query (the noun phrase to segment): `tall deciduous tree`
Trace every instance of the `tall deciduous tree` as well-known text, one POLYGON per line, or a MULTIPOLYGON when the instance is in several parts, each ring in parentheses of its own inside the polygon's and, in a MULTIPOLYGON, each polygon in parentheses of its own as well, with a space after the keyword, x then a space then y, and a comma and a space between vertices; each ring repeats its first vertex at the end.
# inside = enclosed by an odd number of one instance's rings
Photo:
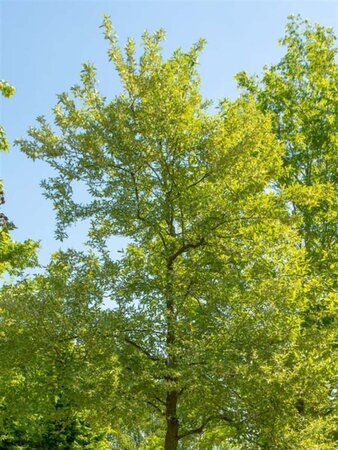
MULTIPOLYGON (((138 62, 135 56, 135 42, 129 38, 124 53, 119 48, 110 20, 104 20, 105 36, 109 43, 109 55, 117 70, 123 87, 122 93, 109 102, 98 93, 94 66, 83 65, 81 83, 59 97, 54 113, 57 134, 42 116, 38 119, 40 126, 29 130, 30 140, 20 140, 22 150, 32 157, 46 160, 57 171, 57 176, 44 182, 47 196, 53 201, 58 221, 57 232, 60 239, 66 236, 66 227, 82 219, 91 219, 89 237, 93 246, 102 253, 106 294, 112 301, 102 336, 113 338, 110 353, 117 356, 120 369, 119 383, 110 417, 114 427, 122 420, 122 429, 134 431, 138 424, 153 448, 210 448, 214 445, 243 444, 245 448, 285 449, 302 447, 305 442, 311 446, 320 435, 316 430, 305 438, 298 439, 304 427, 301 371, 309 360, 303 353, 302 325, 308 305, 307 289, 309 285, 304 249, 300 248, 297 228, 285 198, 277 189, 276 183, 288 175, 282 163, 284 147, 274 134, 274 115, 263 112, 254 95, 245 95, 233 102, 223 101, 216 112, 211 112, 200 94, 197 64, 203 41, 199 42, 188 51, 177 50, 165 61, 160 53, 164 32, 143 35, 143 52, 138 62), (107 240, 116 235, 125 236, 131 241, 117 264, 110 262, 107 240), (72 186, 79 182, 87 186, 88 198, 83 202, 75 202, 72 186)), ((320 401, 327 401, 327 388, 321 383, 310 393, 320 401)), ((105 353, 108 347, 103 338, 100 342, 105 353)), ((320 357, 311 346, 307 353, 320 357)))

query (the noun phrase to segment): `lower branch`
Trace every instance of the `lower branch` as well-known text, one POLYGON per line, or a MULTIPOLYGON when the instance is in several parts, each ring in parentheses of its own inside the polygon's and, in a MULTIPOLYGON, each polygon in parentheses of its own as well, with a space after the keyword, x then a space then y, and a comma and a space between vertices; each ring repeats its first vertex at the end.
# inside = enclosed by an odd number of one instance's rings
POLYGON ((185 437, 195 434, 199 434, 203 432, 208 423, 214 420, 222 420, 227 422, 231 424, 232 422, 230 418, 224 415, 214 415, 216 416, 211 416, 204 420, 204 421, 200 426, 193 429, 191 429, 179 435, 178 438, 179 440, 185 437))
POLYGON ((161 359, 154 356, 151 353, 146 350, 141 346, 127 337, 124 338, 125 342, 126 342, 136 348, 146 356, 150 359, 154 361, 161 361, 161 359))

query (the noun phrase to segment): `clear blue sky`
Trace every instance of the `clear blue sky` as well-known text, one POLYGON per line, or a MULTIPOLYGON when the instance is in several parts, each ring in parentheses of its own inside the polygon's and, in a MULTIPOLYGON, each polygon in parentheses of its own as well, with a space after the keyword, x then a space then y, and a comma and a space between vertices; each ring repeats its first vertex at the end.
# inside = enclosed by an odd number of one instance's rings
MULTIPOLYGON (((0 78, 10 82, 18 89, 14 98, 1 101, 1 121, 11 142, 16 138, 24 136, 28 127, 34 124, 36 116, 43 114, 49 117, 49 111, 56 102, 56 94, 65 90, 78 81, 82 62, 91 61, 97 66, 103 94, 112 95, 120 90, 118 80, 106 58, 106 47, 100 27, 103 14, 110 14, 122 44, 129 35, 138 40, 144 29, 151 31, 163 27, 168 34, 164 46, 164 53, 168 54, 179 46, 187 48, 200 37, 206 37, 208 44, 201 59, 202 90, 205 96, 214 99, 237 96, 233 76, 239 71, 245 69, 250 73, 260 72, 263 66, 278 61, 283 49, 277 46, 277 39, 282 37, 287 15, 300 13, 303 17, 337 29, 338 23, 338 4, 334 1, 220 1, 133 1, 30 1, 0 0, 1 61, 0 78)), ((51 204, 43 197, 39 182, 51 172, 43 163, 31 161, 13 147, 10 154, 1 156, 1 176, 5 181, 6 204, 5 212, 18 227, 12 236, 19 241, 29 237, 42 241, 41 260, 47 263, 49 254, 59 248, 61 244, 54 239, 54 215, 51 204)), ((70 232, 70 239, 63 245, 78 248, 85 239, 85 226, 80 225, 70 232)), ((123 242, 118 238, 112 241, 113 250, 120 248, 123 242)))

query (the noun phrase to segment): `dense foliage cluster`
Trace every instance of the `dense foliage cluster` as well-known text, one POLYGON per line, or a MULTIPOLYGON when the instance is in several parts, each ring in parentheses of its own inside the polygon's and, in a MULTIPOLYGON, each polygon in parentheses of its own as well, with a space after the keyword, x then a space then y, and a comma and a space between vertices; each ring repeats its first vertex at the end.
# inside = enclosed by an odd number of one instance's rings
POLYGON ((120 77, 122 92, 110 101, 98 92, 95 67, 84 64, 80 84, 59 95, 52 126, 41 116, 36 127, 29 128, 29 138, 16 142, 29 157, 46 161, 54 170, 55 176, 43 182, 46 196, 52 201, 57 215, 57 238, 67 238, 67 227, 86 218, 90 223, 86 253, 70 250, 52 255, 50 264, 36 275, 25 276, 20 270, 32 264, 36 243, 13 243, 4 224, 1 233, 1 269, 18 277, 5 282, 0 294, 1 315, 0 372, 0 448, 41 449, 242 449, 336 449, 335 410, 337 391, 335 383, 335 322, 337 298, 334 293, 336 275, 338 80, 335 39, 331 30, 291 17, 282 43, 287 49, 280 63, 264 69, 262 77, 237 74, 241 94, 235 101, 224 99, 214 109, 202 98, 197 67, 203 39, 186 52, 178 49, 166 60, 161 53, 164 31, 142 35, 143 53, 137 60, 135 42, 130 38, 122 52, 108 17, 103 24, 109 47, 108 54, 120 77), (130 241, 118 261, 111 259, 109 240, 119 234, 130 241), (78 203, 72 191, 79 184, 87 189, 87 197, 78 203), (14 246, 21 246, 16 259, 14 246))

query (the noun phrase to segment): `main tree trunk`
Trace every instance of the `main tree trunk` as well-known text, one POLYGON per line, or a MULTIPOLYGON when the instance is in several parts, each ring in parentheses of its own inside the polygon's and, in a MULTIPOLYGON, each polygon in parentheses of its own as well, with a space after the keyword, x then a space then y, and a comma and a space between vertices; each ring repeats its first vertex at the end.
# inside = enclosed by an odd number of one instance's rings
POLYGON ((177 417, 177 398, 178 396, 176 391, 171 391, 167 393, 166 402, 166 417, 167 427, 165 439, 165 450, 177 450, 178 446, 178 437, 179 421, 177 417))
POLYGON ((167 347, 167 365, 168 373, 166 378, 168 383, 168 389, 166 397, 166 421, 167 427, 165 439, 165 450, 177 450, 178 446, 178 437, 179 421, 177 415, 178 393, 174 386, 177 380, 171 371, 176 369, 177 362, 174 348, 176 339, 175 332, 176 319, 173 289, 173 260, 169 260, 167 266, 167 292, 166 311, 167 333, 166 339, 167 347))

